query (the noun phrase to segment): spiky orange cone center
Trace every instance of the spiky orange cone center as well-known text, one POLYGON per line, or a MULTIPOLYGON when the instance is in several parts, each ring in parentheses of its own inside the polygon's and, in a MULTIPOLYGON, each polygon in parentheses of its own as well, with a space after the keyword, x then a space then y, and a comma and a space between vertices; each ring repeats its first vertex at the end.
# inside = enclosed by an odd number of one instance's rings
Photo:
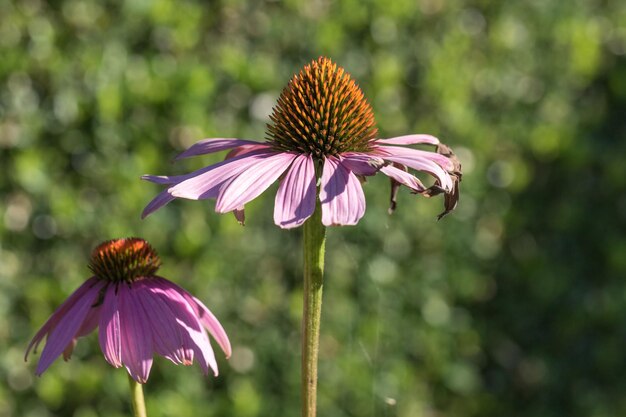
POLYGON ((154 275, 160 266, 161 262, 156 252, 148 242, 139 238, 125 238, 110 240, 102 243, 93 250, 89 265, 89 267, 96 277, 115 283, 125 282, 129 283, 141 278, 150 277, 154 275))
POLYGON ((267 125, 267 137, 277 150, 309 154, 317 158, 349 152, 366 152, 370 150, 370 141, 375 138, 377 131, 373 112, 362 91, 348 73, 327 58, 321 57, 302 68, 299 74, 294 75, 282 92, 270 118, 272 122, 267 125))

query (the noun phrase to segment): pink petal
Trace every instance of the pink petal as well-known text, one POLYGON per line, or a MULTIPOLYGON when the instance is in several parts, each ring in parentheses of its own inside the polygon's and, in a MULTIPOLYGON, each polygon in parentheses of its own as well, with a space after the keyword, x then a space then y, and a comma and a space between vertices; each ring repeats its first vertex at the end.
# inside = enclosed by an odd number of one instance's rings
POLYGON ((132 288, 123 283, 118 286, 118 295, 120 327, 121 343, 121 358, 122 362, 126 367, 130 375, 138 382, 143 384, 147 381, 153 361, 152 356, 153 344, 151 334, 151 330, 148 324, 149 319, 132 288))
POLYGON ((31 349, 34 347, 36 350, 43 337, 53 329, 67 312, 76 302, 79 299, 94 285, 99 281, 93 276, 87 280, 77 289, 60 305, 36 334, 28 345, 24 359, 26 361, 31 349))
POLYGON ((163 278, 156 278, 160 288, 163 290, 163 295, 169 299, 175 301, 175 305, 178 307, 179 319, 179 323, 184 324, 187 331, 188 339, 187 346, 191 346, 199 357, 200 364, 205 374, 208 372, 208 364, 217 376, 218 372, 217 364, 214 353, 209 340, 201 324, 204 324, 228 357, 232 354, 229 340, 223 328, 219 322, 206 306, 181 287, 163 278), (177 301, 183 299, 184 303, 177 301))
POLYGON ((230 341, 224 329, 221 324, 209 309, 198 299, 188 294, 183 294, 190 306, 194 309, 197 316, 201 322, 215 339, 225 354, 227 359, 230 357, 232 353, 230 341))
POLYGON ((200 322, 208 329, 210 334, 214 337, 226 355, 227 359, 231 354, 231 346, 227 335, 221 324, 210 310, 198 299, 181 287, 172 282, 162 278, 157 278, 162 288, 165 288, 175 292, 181 296, 186 300, 200 322))
POLYGON ((426 151, 403 147, 384 146, 380 146, 376 149, 387 155, 400 156, 404 156, 416 159, 426 159, 435 162, 443 169, 451 172, 454 168, 452 161, 447 157, 439 153, 426 151))
POLYGON ((75 338, 73 338, 64 351, 63 356, 66 361, 70 359, 74 348, 77 342, 77 338, 85 336, 89 334, 97 327, 99 322, 101 309, 101 305, 98 305, 98 300, 94 304, 98 306, 96 306, 90 309, 86 317, 78 331, 75 338))
POLYGON ((390 154, 386 151, 383 155, 382 151, 380 156, 386 160, 410 167, 419 171, 427 172, 438 179, 444 189, 451 191, 453 187, 453 182, 450 174, 443 169, 438 164, 427 158, 412 155, 400 154, 390 154))
POLYGON ((256 151, 265 150, 271 150, 270 146, 266 144, 256 144, 254 145, 245 145, 237 147, 232 150, 226 155, 225 159, 230 159, 242 155, 256 151))
POLYGON ((419 179, 413 175, 409 173, 391 165, 383 166, 380 171, 382 172, 399 183, 404 185, 416 192, 421 192, 426 189, 419 179))
POLYGON ((262 160, 276 154, 276 152, 262 151, 247 153, 231 159, 228 159, 212 166, 205 168, 204 171, 177 184, 168 189, 169 193, 175 197, 191 199, 196 199, 216 198, 220 188, 224 183, 262 160))
POLYGON ((312 215, 315 209, 317 188, 316 186, 315 167, 313 159, 310 155, 299 155, 294 160, 284 179, 282 180, 275 198, 274 217, 275 224, 286 229, 300 226, 312 215))
POLYGON ((207 138, 209 139, 204 139, 194 144, 175 158, 176 160, 193 156, 212 153, 245 145, 258 145, 260 142, 230 138, 207 138))
POLYGON ((340 155, 342 156, 341 162, 351 171, 357 175, 368 176, 375 175, 384 164, 384 160, 378 156, 362 153, 351 152, 340 155))
POLYGON ((204 373, 207 375, 209 366, 213 371, 216 377, 218 374, 217 364, 214 353, 207 335, 202 326, 196 314, 192 305, 185 299, 184 295, 186 291, 167 280, 158 277, 154 281, 161 291, 156 293, 165 300, 173 310, 176 316, 183 339, 183 348, 192 349, 197 356, 199 363, 204 373))
MULTIPOLYGON (((207 375, 209 367, 213 372, 214 376, 218 376, 219 372, 214 353, 207 335, 203 329, 199 331, 195 329, 195 325, 190 325, 188 320, 184 320, 182 324, 181 324, 184 329, 183 334, 184 341, 183 348, 192 349, 197 358, 202 370, 205 375, 207 375)), ((192 315, 187 318, 190 319, 192 315)))
POLYGON ((99 326, 99 341, 101 349, 105 358, 108 363, 117 368, 122 367, 121 345, 120 312, 118 298, 116 291, 115 285, 109 285, 106 291, 101 312, 99 326))
POLYGON ((179 329, 179 325, 176 320, 176 315, 172 308, 160 297, 154 292, 159 290, 148 282, 136 283, 135 293, 147 314, 151 328, 155 351, 159 354, 177 364, 191 365, 192 361, 188 361, 182 349, 183 343, 183 339, 179 329))
POLYGON ((255 158, 254 163, 249 166, 220 189, 216 204, 216 212, 223 213, 232 211, 245 204, 258 196, 277 180, 290 165, 292 161, 297 157, 294 153, 280 153, 268 154, 255 158))
POLYGON ((411 135, 407 135, 401 136, 385 139, 376 139, 375 143, 394 145, 400 145, 423 144, 427 144, 436 145, 440 143, 438 138, 430 135, 424 134, 415 134, 411 135))
POLYGON ((155 211, 162 207, 166 205, 175 199, 175 197, 171 195, 169 191, 165 190, 160 193, 152 200, 148 204, 144 209, 141 216, 142 219, 146 217, 155 211))
POLYGON ((340 160, 331 156, 326 158, 323 168, 321 183, 320 196, 322 211, 322 222, 325 226, 338 225, 355 225, 364 214, 366 206, 364 194, 360 183, 356 175, 349 170, 340 160))
POLYGON ((158 184, 165 185, 177 184, 188 179, 196 177, 201 174, 205 173, 225 164, 227 162, 223 161, 216 164, 204 167, 187 174, 171 176, 144 175, 140 178, 143 180, 158 184))
POLYGON ((41 375, 52 363, 68 346, 69 343, 76 337, 77 333, 88 314, 94 302, 103 283, 98 281, 84 292, 79 299, 75 301, 71 307, 60 317, 48 335, 47 341, 37 367, 36 374, 41 375))

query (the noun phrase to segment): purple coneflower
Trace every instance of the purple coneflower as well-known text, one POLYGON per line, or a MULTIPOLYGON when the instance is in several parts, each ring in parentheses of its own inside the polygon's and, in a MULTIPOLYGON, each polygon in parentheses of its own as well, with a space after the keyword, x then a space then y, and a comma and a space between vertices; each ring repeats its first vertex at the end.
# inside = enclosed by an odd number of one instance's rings
POLYGON ((248 140, 219 138, 205 139, 195 144, 177 157, 182 158, 232 149, 224 161, 185 175, 175 176, 143 176, 145 180, 169 186, 147 205, 143 213, 144 217, 176 198, 183 198, 196 200, 215 198, 216 202, 215 210, 220 213, 233 212, 239 221, 243 223, 243 209, 245 204, 258 196, 283 175, 275 200, 274 221, 281 228, 293 228, 301 225, 314 213, 318 197, 321 205, 323 225, 355 225, 364 214, 366 205, 361 180, 380 171, 392 179, 391 212, 395 207, 395 198, 398 187, 403 184, 414 193, 430 196, 442 193, 446 194, 444 215, 454 208, 458 199, 458 183, 461 177, 460 165, 449 148, 432 135, 416 134, 378 140, 373 112, 359 87, 346 72, 327 58, 322 57, 303 68, 300 73, 294 76, 282 92, 268 124, 267 140, 263 143, 248 140), (434 176, 434 184, 428 188, 414 175, 408 172, 408 168, 434 176), (436 152, 414 149, 405 145, 435 145, 436 152))
POLYGON ((78 288, 52 315, 34 337, 27 348, 25 360, 32 348, 36 348, 46 335, 47 340, 35 373, 40 376, 61 353, 67 361, 70 357, 78 337, 85 336, 98 327, 100 346, 106 360, 116 368, 124 365, 134 380, 140 383, 146 383, 150 372, 154 352, 177 364, 191 365, 195 356, 206 376, 210 367, 216 376, 218 371, 214 353, 204 328, 211 334, 229 358, 231 351, 230 342, 221 324, 202 302, 175 284, 155 274, 161 263, 159 257, 149 243, 139 237, 106 241, 94 249, 89 266, 94 275, 78 288))

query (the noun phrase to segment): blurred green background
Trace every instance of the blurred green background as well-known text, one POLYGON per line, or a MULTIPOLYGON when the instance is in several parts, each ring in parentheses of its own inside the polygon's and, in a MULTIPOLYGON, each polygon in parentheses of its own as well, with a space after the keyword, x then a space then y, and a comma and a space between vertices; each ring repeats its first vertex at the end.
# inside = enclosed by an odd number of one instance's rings
POLYGON ((299 327, 301 302, 300 229, 286 232, 272 225, 275 186, 247 207, 247 225, 241 228, 230 215, 215 215, 212 202, 177 201, 142 221, 138 214, 160 187, 139 181, 140 174, 182 174, 224 157, 220 155, 170 163, 178 152, 203 137, 236 137, 263 140, 266 118, 280 91, 294 72, 319 55, 329 56, 354 76, 372 103, 382 137, 413 133, 432 133, 455 148, 465 167, 460 205, 454 213, 437 223, 442 201, 401 193, 398 212, 387 216, 388 181, 373 177, 365 187, 369 209, 358 227, 333 228, 329 233, 321 347, 319 416, 438 417, 451 416, 614 417, 626 412, 626 1, 534 0, 521 2, 434 0, 193 1, 189 0, 67 1, 0 1, 0 417, 129 416, 125 371, 111 368, 100 354, 95 334, 81 340, 70 363, 59 360, 40 378, 33 376, 38 354, 25 364, 22 358, 26 343, 54 309, 90 274, 86 266, 91 248, 104 239, 137 235, 150 240, 164 258, 162 273, 204 300, 227 328, 235 351, 229 362, 218 352, 221 376, 203 378, 198 367, 177 367, 162 359, 156 360, 146 391, 150 416, 299 416, 299 327))

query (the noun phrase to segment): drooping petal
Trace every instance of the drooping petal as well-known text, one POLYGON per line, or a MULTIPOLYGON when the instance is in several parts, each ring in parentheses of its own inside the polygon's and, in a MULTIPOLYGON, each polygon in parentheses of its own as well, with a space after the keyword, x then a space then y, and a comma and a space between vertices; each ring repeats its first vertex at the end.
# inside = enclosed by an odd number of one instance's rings
POLYGON ((64 348, 63 355, 64 361, 67 361, 71 359, 71 356, 75 347, 77 342, 77 338, 72 338, 72 339, 68 344, 65 349, 64 348))
POLYGON ((190 157, 200 155, 212 153, 234 148, 244 145, 257 145, 260 143, 255 141, 232 138, 207 138, 209 139, 204 139, 197 142, 181 153, 175 158, 176 160, 190 157))
POLYGON ((426 151, 404 147, 388 146, 380 146, 376 149, 388 155, 399 156, 404 156, 416 159, 424 159, 432 161, 439 165, 443 169, 449 171, 453 170, 454 166, 450 158, 435 152, 426 151))
POLYGON ((141 217, 142 219, 146 217, 155 211, 173 201, 176 198, 167 190, 160 192, 153 200, 151 200, 142 212, 141 217))
POLYGON ((216 204, 216 212, 223 213, 232 211, 245 204, 258 196, 280 177, 290 165, 297 155, 292 153, 274 153, 263 157, 255 158, 257 160, 226 184, 220 189, 216 204))
POLYGON ((121 344, 120 313, 117 290, 114 285, 110 285, 107 289, 104 297, 99 324, 99 341, 101 349, 105 358, 108 363, 117 368, 122 367, 121 344))
POLYGON ((58 323, 67 312, 76 302, 79 299, 94 285, 98 282, 96 278, 92 277, 87 280, 66 299, 53 313, 31 340, 25 352, 24 360, 26 361, 31 349, 35 347, 35 352, 39 344, 45 335, 49 333, 58 323))
POLYGON ((88 314, 97 296, 99 291, 104 284, 98 281, 84 292, 62 316, 58 318, 58 321, 50 331, 44 348, 36 370, 36 375, 41 375, 52 363, 67 347, 70 342, 75 338, 77 333, 88 314))
POLYGON ((228 358, 231 356, 232 352, 230 341, 224 329, 221 324, 209 309, 198 299, 188 294, 184 294, 185 297, 190 305, 195 311, 200 321, 215 339, 220 347, 228 358))
POLYGON ((76 336, 67 346, 63 353, 64 360, 68 361, 70 359, 77 342, 77 338, 90 334, 98 325, 100 314, 101 306, 97 305, 90 309, 86 317, 81 326, 77 332, 76 336))
POLYGON ((330 156, 326 158, 324 163, 321 181, 320 198, 322 210, 322 222, 325 226, 340 225, 356 225, 365 212, 366 205, 364 194, 360 183, 357 177, 335 157, 330 156))
POLYGON ((153 360, 152 356, 153 344, 151 330, 148 324, 149 319, 132 289, 128 284, 120 284, 118 288, 119 317, 120 321, 121 349, 121 359, 131 376, 139 383, 145 383, 149 376, 153 360))
POLYGON ((191 199, 196 199, 217 198, 220 187, 226 182, 260 161, 276 154, 275 152, 263 151, 257 151, 244 154, 234 158, 225 160, 219 163, 206 168, 204 172, 176 184, 168 189, 169 193, 175 197, 191 199))
POLYGON ((282 180, 275 198, 274 215, 274 221, 276 225, 286 229, 300 226, 312 215, 315 209, 317 188, 316 184, 315 167, 313 159, 310 155, 302 155, 296 157, 283 180, 282 180))
POLYGON ((406 186, 412 190, 416 192, 423 192, 426 188, 421 182, 418 178, 411 174, 392 165, 388 165, 379 170, 399 183, 406 186))
POLYGON ((438 179, 442 187, 446 190, 451 191, 453 187, 453 182, 448 172, 441 168, 441 166, 429 159, 421 157, 417 157, 409 155, 388 154, 386 155, 381 155, 384 159, 393 162, 421 171, 426 172, 438 179))
POLYGON ((96 300, 96 305, 92 306, 87 315, 81 326, 77 332, 76 336, 81 337, 85 336, 89 334, 94 330, 95 330, 98 325, 100 317, 101 309, 101 305, 97 305, 97 298, 96 300))
POLYGON ((230 159, 242 155, 256 151, 270 150, 271 149, 270 145, 266 144, 257 144, 251 145, 244 145, 233 149, 226 155, 225 159, 230 159))
POLYGON ((183 347, 189 349, 193 350, 204 373, 207 374, 209 366, 213 371, 214 375, 217 376, 218 372, 217 364, 214 353, 207 335, 194 311, 193 307, 185 298, 181 290, 184 291, 169 281, 162 278, 154 278, 155 285, 163 291, 156 292, 168 305, 173 311, 177 319, 183 340, 183 347))
POLYGON ((439 139, 431 135, 425 134, 414 134, 410 135, 406 135, 385 139, 377 139, 373 141, 376 143, 391 145, 401 145, 422 144, 426 144, 435 145, 439 144, 439 139))
POLYGON ((181 324, 184 329, 183 334, 184 342, 183 347, 193 351, 204 374, 207 375, 209 368, 213 371, 214 376, 218 376, 219 372, 213 349, 206 333, 203 329, 197 330, 195 325, 191 325, 190 322, 192 316, 188 316, 186 320, 182 320, 181 324))
POLYGON ((350 152, 341 155, 342 157, 341 162, 351 171, 357 175, 366 176, 375 175, 384 164, 384 160, 378 156, 362 153, 350 152))
POLYGON ((215 316, 202 301, 198 299, 181 287, 174 283, 163 278, 158 277, 157 279, 163 289, 165 288, 176 292, 186 300, 201 323, 206 327, 209 332, 216 340, 226 355, 227 359, 231 354, 231 346, 227 335, 221 324, 215 316))
POLYGON ((183 339, 177 322, 175 313, 169 305, 157 294, 158 288, 153 286, 150 282, 137 282, 134 291, 138 300, 139 300, 147 314, 151 329, 154 348, 157 353, 177 364, 191 365, 191 362, 186 362, 186 356, 182 350, 183 343, 183 339))

